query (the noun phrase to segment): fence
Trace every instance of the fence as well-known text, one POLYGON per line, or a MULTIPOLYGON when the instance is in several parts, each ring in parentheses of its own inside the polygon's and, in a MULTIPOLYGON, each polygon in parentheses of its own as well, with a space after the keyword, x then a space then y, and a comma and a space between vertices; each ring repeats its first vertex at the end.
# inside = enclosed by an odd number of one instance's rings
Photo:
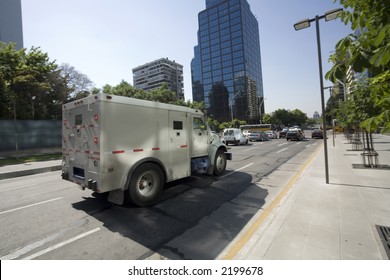
POLYGON ((60 147, 62 138, 61 133, 61 121, 53 120, 16 120, 16 127, 14 120, 0 120, 0 151, 6 151, 15 150, 17 146, 21 150, 27 149, 55 147, 60 147))

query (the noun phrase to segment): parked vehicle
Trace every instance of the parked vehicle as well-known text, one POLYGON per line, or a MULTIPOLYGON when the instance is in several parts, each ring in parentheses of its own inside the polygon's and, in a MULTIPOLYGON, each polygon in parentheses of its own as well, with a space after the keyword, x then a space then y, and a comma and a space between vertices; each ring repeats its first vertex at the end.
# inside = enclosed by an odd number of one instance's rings
POLYGON ((267 136, 264 132, 256 131, 258 132, 251 132, 249 135, 249 140, 252 141, 265 141, 269 140, 267 136))
POLYGON ((265 131, 265 132, 269 139, 276 139, 277 137, 277 135, 275 131, 269 130, 267 131, 265 131))
POLYGON ((303 140, 303 138, 301 134, 298 130, 289 130, 286 135, 286 139, 287 141, 294 140, 299 141, 303 140))
POLYGON ((323 137, 323 131, 319 129, 314 129, 311 134, 311 138, 319 138, 323 139, 324 135, 323 137))
POLYGON ((240 129, 236 128, 228 128, 224 130, 223 136, 223 140, 226 145, 232 144, 239 145, 244 144, 248 144, 248 138, 242 133, 240 129))
POLYGON ((62 110, 63 123, 62 132, 62 149, 63 153, 62 174, 62 179, 73 182, 80 185, 82 189, 87 188, 99 193, 108 193, 108 200, 116 204, 123 204, 125 197, 129 201, 140 206, 148 206, 156 203, 166 183, 196 174, 213 174, 217 176, 221 175, 225 172, 227 159, 231 159, 231 153, 227 153, 227 148, 219 136, 211 132, 201 111, 185 107, 113 95, 99 94, 89 96, 63 105, 62 110))

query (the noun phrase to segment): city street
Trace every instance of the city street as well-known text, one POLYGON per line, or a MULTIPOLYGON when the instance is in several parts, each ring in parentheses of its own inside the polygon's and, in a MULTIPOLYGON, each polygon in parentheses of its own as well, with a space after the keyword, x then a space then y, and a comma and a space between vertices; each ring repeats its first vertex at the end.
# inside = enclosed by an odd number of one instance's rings
POLYGON ((88 190, 82 191, 74 184, 61 180, 60 171, 51 172, 11 179, 1 180, 0 217, 1 236, 0 245, 0 259, 115 259, 216 259, 240 233, 255 214, 269 206, 290 178, 292 173, 300 169, 305 161, 318 149, 323 141, 308 138, 303 141, 295 142, 288 142, 284 139, 276 139, 264 142, 251 142, 247 145, 229 147, 234 159, 229 161, 226 174, 218 178, 209 176, 193 177, 169 184, 165 190, 159 203, 153 207, 145 208, 130 206, 118 206, 108 203, 104 195, 97 195, 88 190), (276 179, 267 181, 267 176, 276 171, 281 174, 276 179))

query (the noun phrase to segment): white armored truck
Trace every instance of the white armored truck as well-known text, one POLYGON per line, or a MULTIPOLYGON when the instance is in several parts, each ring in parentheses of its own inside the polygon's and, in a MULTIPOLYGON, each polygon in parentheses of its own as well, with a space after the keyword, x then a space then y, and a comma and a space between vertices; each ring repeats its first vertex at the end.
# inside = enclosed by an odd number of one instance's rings
POLYGON ((165 183, 197 174, 213 174, 218 176, 224 173, 226 168, 226 160, 232 157, 218 135, 212 133, 205 121, 202 111, 185 107, 113 95, 99 94, 89 96, 63 105, 62 151, 63 157, 62 178, 80 185, 82 189, 87 188, 99 193, 108 193, 108 201, 122 205, 125 199, 139 206, 148 206, 156 203, 165 183))

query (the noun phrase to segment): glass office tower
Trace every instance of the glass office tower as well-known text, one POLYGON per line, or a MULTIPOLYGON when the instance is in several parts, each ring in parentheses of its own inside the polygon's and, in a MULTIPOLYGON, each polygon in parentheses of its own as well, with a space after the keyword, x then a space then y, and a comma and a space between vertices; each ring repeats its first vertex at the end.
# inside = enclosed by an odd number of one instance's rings
POLYGON ((250 10, 247 0, 206 0, 206 9, 198 14, 199 27, 198 34, 198 44, 194 49, 194 58, 191 63, 193 100, 205 102, 209 116, 221 122, 236 119, 245 120, 249 123, 259 123, 260 117, 264 113, 262 75, 258 21, 250 10))

